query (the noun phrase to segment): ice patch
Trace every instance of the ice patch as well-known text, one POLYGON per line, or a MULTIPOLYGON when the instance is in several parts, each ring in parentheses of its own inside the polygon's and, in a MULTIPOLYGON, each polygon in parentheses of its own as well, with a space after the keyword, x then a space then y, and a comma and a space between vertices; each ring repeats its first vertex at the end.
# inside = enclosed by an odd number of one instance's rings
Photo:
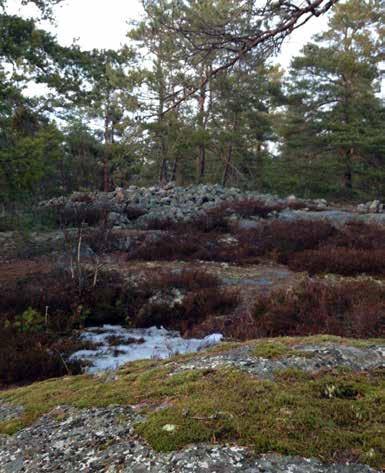
POLYGON ((103 371, 116 369, 128 362, 144 359, 165 359, 173 355, 197 352, 220 343, 223 339, 223 334, 212 334, 202 339, 183 339, 179 332, 154 327, 146 329, 128 329, 121 326, 105 325, 102 327, 92 327, 83 332, 80 338, 100 345, 94 350, 81 350, 75 353, 71 356, 71 360, 77 360, 84 361, 89 365, 85 371, 89 373, 95 373, 103 371), (116 339, 117 344, 111 344, 112 337, 116 339))

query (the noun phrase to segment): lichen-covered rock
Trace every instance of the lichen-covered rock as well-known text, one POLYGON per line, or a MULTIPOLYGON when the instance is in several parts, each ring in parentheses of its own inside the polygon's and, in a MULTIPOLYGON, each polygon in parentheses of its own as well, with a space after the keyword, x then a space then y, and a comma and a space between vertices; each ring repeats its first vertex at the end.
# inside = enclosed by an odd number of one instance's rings
MULTIPOLYGON (((376 473, 369 466, 343 464, 323 465, 319 460, 273 455, 255 457, 249 449, 234 446, 199 444, 172 453, 157 453, 135 436, 134 424, 142 419, 131 407, 117 407, 86 409, 82 410, 63 406, 55 409, 30 427, 25 429, 1 443, 0 460, 0 473, 71 473, 75 472, 142 473, 146 472, 155 473, 231 473, 235 472, 246 473, 376 473)), ((172 425, 165 425, 167 431, 172 433, 174 429, 172 425)))
POLYGON ((194 359, 185 363, 177 364, 176 372, 194 369, 216 369, 222 366, 232 366, 264 379, 273 379, 276 372, 292 368, 311 373, 338 368, 346 368, 356 372, 380 368, 385 368, 385 345, 376 345, 361 348, 332 343, 325 344, 296 346, 289 356, 284 356, 273 359, 257 356, 253 352, 251 348, 247 346, 239 348, 217 355, 209 355, 203 358, 194 359))
POLYGON ((9 421, 18 417, 24 412, 24 409, 20 406, 16 406, 11 404, 5 403, 0 401, 0 423, 9 421))

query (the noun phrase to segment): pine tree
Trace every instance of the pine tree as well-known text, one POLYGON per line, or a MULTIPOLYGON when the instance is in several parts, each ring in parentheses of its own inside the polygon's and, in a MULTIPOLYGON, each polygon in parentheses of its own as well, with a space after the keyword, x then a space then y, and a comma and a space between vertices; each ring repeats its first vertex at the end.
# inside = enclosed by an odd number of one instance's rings
POLYGON ((337 6, 330 21, 328 31, 314 38, 315 42, 306 45, 301 56, 295 58, 292 62, 288 87, 288 105, 282 132, 284 139, 282 153, 290 172, 298 175, 297 183, 302 193, 311 188, 313 192, 339 193, 348 196, 362 192, 374 195, 383 192, 379 187, 368 190, 368 184, 375 184, 370 177, 372 165, 376 167, 376 173, 384 174, 385 159, 383 130, 384 126, 384 104, 379 95, 381 82, 380 63, 385 58, 384 29, 385 8, 383 2, 375 0, 351 0, 337 6))

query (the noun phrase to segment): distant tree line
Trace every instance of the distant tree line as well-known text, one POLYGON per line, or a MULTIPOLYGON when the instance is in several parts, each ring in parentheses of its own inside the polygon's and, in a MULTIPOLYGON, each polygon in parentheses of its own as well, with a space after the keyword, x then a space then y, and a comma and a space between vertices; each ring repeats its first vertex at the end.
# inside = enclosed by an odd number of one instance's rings
POLYGON ((385 6, 382 0, 346 0, 267 1, 264 5, 255 0, 142 0, 144 17, 129 26, 127 44, 119 50, 83 50, 77 45, 62 47, 53 35, 40 26, 42 19, 52 19, 53 6, 61 0, 24 0, 24 4, 33 3, 38 13, 35 18, 26 19, 8 13, 7 0, 0 1, 0 203, 27 202, 80 190, 98 189, 107 191, 119 186, 174 181, 182 185, 193 183, 219 183, 281 194, 294 193, 305 197, 320 196, 339 199, 385 198, 385 106, 381 88, 385 50, 385 6), (273 60, 285 39, 309 19, 329 12, 329 25, 324 33, 316 35, 293 59, 287 75, 273 60))

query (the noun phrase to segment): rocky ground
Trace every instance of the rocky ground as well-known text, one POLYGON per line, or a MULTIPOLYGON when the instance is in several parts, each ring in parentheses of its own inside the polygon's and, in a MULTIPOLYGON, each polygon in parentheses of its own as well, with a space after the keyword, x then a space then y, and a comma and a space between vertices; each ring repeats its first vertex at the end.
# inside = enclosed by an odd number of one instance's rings
POLYGON ((31 427, 22 431, 9 440, 0 439, 0 473, 40 473, 44 471, 70 473, 79 472, 138 473, 150 472, 155 473, 196 473, 200 472, 223 473, 237 472, 248 473, 374 473, 375 470, 363 465, 325 465, 314 459, 307 459, 274 455, 265 455, 256 459, 248 448, 202 444, 196 445, 177 452, 165 454, 155 452, 135 435, 133 425, 141 419, 131 408, 116 407, 80 410, 68 407, 59 407, 43 417, 31 427))
POLYGON ((219 367, 230 366, 234 367, 261 378, 273 379, 275 372, 291 369, 296 369, 306 372, 315 373, 322 370, 328 370, 338 368, 346 368, 356 372, 385 367, 385 345, 376 345, 364 347, 357 347, 331 343, 326 344, 302 345, 294 345, 289 356, 276 359, 271 359, 263 357, 256 357, 249 345, 244 346, 219 355, 210 355, 177 365, 177 371, 199 369, 218 369, 219 367))
MULTIPOLYGON (((47 391, 54 384, 50 381, 42 383, 43 397, 49 401, 49 405, 41 410, 49 410, 32 424, 23 428, 11 437, 0 436, 0 473, 25 473, 56 472, 71 473, 75 471, 119 473, 151 472, 155 473, 200 472, 223 473, 237 472, 252 473, 366 473, 379 471, 355 462, 323 463, 316 459, 270 453, 256 455, 252 448, 238 446, 233 442, 227 444, 199 443, 167 453, 156 451, 138 434, 136 426, 146 421, 147 416, 168 409, 171 400, 163 400, 149 411, 142 408, 148 401, 130 405, 80 408, 61 404, 60 396, 69 388, 68 379, 58 383, 59 395, 55 406, 54 393, 47 391)), ((313 338, 307 339, 285 339, 280 343, 270 341, 260 344, 252 342, 233 347, 218 349, 214 352, 202 353, 165 362, 171 378, 181 373, 211 372, 231 366, 259 379, 274 379, 275 374, 290 369, 311 373, 324 372, 343 368, 352 373, 370 372, 377 369, 385 368, 385 343, 352 341, 327 337, 313 338)), ((17 396, 20 390, 16 390, 12 396, 6 392, 0 395, 0 426, 16 420, 31 408, 28 404, 35 391, 25 387, 27 391, 26 408, 4 399, 17 396)), ((160 421, 159 436, 172 437, 179 427, 177 423, 165 423, 160 421)), ((125 374, 119 372, 99 378, 110 389, 125 374)), ((330 399, 342 397, 337 385, 327 384, 323 396, 330 399)), ((241 385, 233 388, 242 390, 241 385)), ((35 396, 39 393, 37 384, 35 396)), ((131 371, 128 364, 125 370, 131 371)))

